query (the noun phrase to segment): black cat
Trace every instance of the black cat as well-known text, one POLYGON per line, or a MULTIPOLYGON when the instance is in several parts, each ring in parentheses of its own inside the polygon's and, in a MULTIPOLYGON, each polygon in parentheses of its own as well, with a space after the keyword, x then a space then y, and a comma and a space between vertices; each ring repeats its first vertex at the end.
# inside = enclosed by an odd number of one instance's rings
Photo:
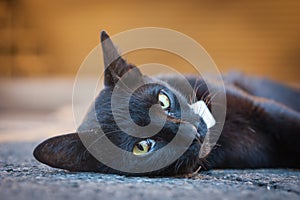
MULTIPOLYGON (((101 37, 104 59, 106 67, 105 74, 104 88, 96 99, 91 110, 76 133, 58 136, 49 139, 38 145, 34 151, 35 158, 41 162, 53 167, 75 171, 87 171, 131 175, 168 176, 194 173, 200 166, 202 170, 220 168, 233 168, 237 169, 252 168, 300 168, 300 91, 265 79, 245 76, 241 74, 231 74, 223 76, 226 90, 227 109, 224 127, 217 143, 207 156, 203 158, 198 156, 204 138, 212 126, 205 118, 200 116, 189 106, 202 100, 210 110, 213 96, 208 91, 207 84, 219 84, 217 83, 205 83, 201 77, 189 76, 185 77, 193 91, 186 88, 178 76, 165 76, 151 77, 143 76, 136 66, 129 64, 120 56, 107 34, 102 32, 101 37), (104 135, 100 136, 99 127, 109 140, 115 145, 134 156, 143 158, 144 166, 150 166, 150 170, 144 172, 139 170, 139 163, 124 159, 108 153, 111 162, 120 161, 122 166, 130 170, 124 171, 110 167, 100 162, 87 150, 78 133, 83 134, 85 139, 93 141, 102 141, 104 135), (135 137, 124 132, 116 123, 115 113, 121 120, 121 125, 135 133, 126 114, 126 103, 122 101, 125 94, 139 82, 143 82, 143 86, 135 88, 129 101, 129 114, 135 125, 142 127, 152 124, 161 124, 161 120, 166 119, 161 130, 154 136, 143 138, 135 137), (182 145, 177 142, 162 156, 157 154, 157 150, 163 148, 174 139, 179 129, 179 125, 183 127, 180 141, 193 137, 190 145, 185 148, 183 154, 170 164, 160 169, 154 168, 157 162, 172 156, 182 145), (117 104, 114 115, 111 106, 112 92, 120 87, 120 92, 116 94, 117 104), (151 117, 149 113, 151 108, 154 108, 151 117)), ((98 145, 96 149, 100 152, 110 152, 98 145)), ((142 136, 147 133, 138 133, 142 136)))

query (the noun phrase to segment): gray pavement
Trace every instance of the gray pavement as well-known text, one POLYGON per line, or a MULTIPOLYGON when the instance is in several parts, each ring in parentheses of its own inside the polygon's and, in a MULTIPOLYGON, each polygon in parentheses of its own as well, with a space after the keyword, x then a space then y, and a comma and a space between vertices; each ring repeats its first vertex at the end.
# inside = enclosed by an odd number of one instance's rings
MULTIPOLYGON (((76 128, 73 119, 72 105, 71 103, 73 79, 52 79, 5 81, 0 81, 0 94, 1 98, 0 105, 0 200, 23 199, 27 200, 78 199, 88 200, 93 199, 137 199, 141 200, 154 199, 174 200, 181 199, 257 199, 300 199, 300 171, 283 169, 273 170, 215 170, 203 173, 193 179, 179 178, 153 178, 129 177, 91 173, 73 173, 48 167, 36 161, 32 155, 33 148, 39 143, 31 141, 39 141, 52 136, 64 133, 73 132, 76 128)), ((86 85, 87 89, 82 91, 82 97, 86 97, 85 92, 91 87, 88 79, 86 85)))
POLYGON ((219 199, 300 199, 300 170, 281 169, 253 170, 215 170, 207 172, 203 172, 198 176, 190 179, 186 178, 158 178, 136 177, 127 177, 115 175, 109 175, 93 173, 73 173, 62 170, 51 168, 37 162, 32 155, 32 151, 37 142, 22 142, 18 143, 0 143, 0 200, 21 199, 26 199, 30 200, 41 199, 82 199, 86 200, 91 199, 140 199, 138 200, 154 199, 219 199))

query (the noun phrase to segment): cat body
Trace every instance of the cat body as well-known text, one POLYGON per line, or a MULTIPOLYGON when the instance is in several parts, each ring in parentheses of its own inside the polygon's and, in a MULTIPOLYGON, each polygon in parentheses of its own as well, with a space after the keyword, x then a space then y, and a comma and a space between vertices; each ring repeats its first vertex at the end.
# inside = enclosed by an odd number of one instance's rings
MULTIPOLYGON (((136 66, 127 63, 118 53, 107 34, 103 32, 101 37, 103 50, 106 69, 104 81, 105 86, 96 99, 91 109, 76 133, 58 136, 47 140, 40 144, 34 151, 35 158, 41 162, 53 167, 75 171, 88 171, 131 175, 168 176, 194 173, 200 166, 202 170, 232 168, 236 169, 253 168, 300 168, 300 105, 299 101, 300 91, 266 79, 245 76, 238 73, 233 73, 223 76, 226 94, 226 111, 224 127, 216 144, 206 156, 199 158, 199 153, 205 137, 209 132, 210 128, 205 120, 200 116, 194 113, 190 105, 199 101, 205 101, 207 108, 211 109, 214 96, 208 92, 208 87, 220 87, 212 79, 207 84, 200 76, 186 75, 185 79, 190 87, 186 88, 177 75, 162 75, 154 77, 148 77, 143 75, 136 66), (120 160, 122 166, 127 167, 131 170, 124 171, 112 167, 100 161, 91 153, 82 140, 81 133, 88 137, 99 134, 99 126, 105 135, 113 144, 137 157, 143 157, 145 164, 155 170, 142 171, 138 170, 139 163, 129 160, 119 158, 113 154, 109 156, 112 162, 120 160), (127 118, 123 116, 126 110, 126 106, 123 100, 129 90, 135 87, 139 81, 144 85, 136 88, 129 100, 129 115, 136 126, 145 127, 150 124, 159 125, 162 118, 166 120, 161 130, 154 136, 141 138, 126 134, 120 127, 120 125, 131 131, 135 132, 127 118), (164 147, 174 139, 176 134, 181 127, 184 133, 180 141, 193 137, 191 144, 186 147, 180 147, 181 143, 171 146, 169 151, 161 156, 156 156, 156 152, 164 147), (185 148, 183 154, 173 162, 159 169, 155 169, 156 160, 168 159, 171 155, 176 153, 176 148, 185 148), (120 124, 116 124, 116 118, 112 110, 112 97, 116 88, 121 87, 123 83, 124 88, 117 93, 116 114, 122 118, 120 124), (150 110, 153 111, 155 117, 151 117, 150 110)), ((101 153, 103 145, 95 145, 101 153)))

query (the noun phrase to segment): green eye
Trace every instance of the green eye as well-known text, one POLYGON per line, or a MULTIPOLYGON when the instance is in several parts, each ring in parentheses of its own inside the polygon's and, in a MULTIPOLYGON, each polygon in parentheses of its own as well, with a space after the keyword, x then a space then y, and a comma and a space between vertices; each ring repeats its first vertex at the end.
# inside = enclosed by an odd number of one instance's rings
POLYGON ((155 141, 151 139, 145 139, 147 140, 143 140, 135 144, 133 150, 133 154, 136 155, 143 155, 151 151, 152 148, 154 147, 155 141))
POLYGON ((168 96, 161 91, 158 95, 158 99, 161 106, 163 110, 168 110, 170 107, 170 101, 168 96))

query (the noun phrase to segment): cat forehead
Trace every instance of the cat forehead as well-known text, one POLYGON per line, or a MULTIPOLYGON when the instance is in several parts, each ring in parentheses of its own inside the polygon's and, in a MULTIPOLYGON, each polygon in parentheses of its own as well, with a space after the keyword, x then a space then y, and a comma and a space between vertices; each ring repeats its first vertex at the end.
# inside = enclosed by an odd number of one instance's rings
MULTIPOLYGON (((106 115, 110 115, 111 111, 112 92, 114 92, 114 87, 106 87, 101 90, 99 94, 90 107, 78 129, 80 131, 84 131, 94 129, 100 129, 99 119, 97 119, 97 115, 103 116, 106 115)), ((177 100, 185 102, 186 105, 186 98, 181 93, 171 86, 166 82, 155 77, 142 76, 144 83, 143 87, 150 88, 154 88, 159 86, 162 88, 167 89, 167 91, 175 96, 177 100)), ((122 111, 122 108, 127 109, 128 105, 123 104, 122 99, 120 99, 120 110, 116 111, 122 111)), ((135 94, 142 95, 142 98, 145 97, 147 90, 141 90, 135 94)), ((149 102, 145 102, 147 106, 155 102, 151 101, 149 102)), ((152 100, 155 100, 157 97, 154 92, 152 100)), ((122 94, 117 94, 117 98, 123 97, 122 94)), ((138 102, 141 107, 138 108, 143 109, 143 105, 138 102)), ((101 120, 106 120, 109 118, 101 118, 101 120)), ((138 99, 142 101, 143 99, 138 99)), ((143 100, 147 101, 146 99, 143 100)))

